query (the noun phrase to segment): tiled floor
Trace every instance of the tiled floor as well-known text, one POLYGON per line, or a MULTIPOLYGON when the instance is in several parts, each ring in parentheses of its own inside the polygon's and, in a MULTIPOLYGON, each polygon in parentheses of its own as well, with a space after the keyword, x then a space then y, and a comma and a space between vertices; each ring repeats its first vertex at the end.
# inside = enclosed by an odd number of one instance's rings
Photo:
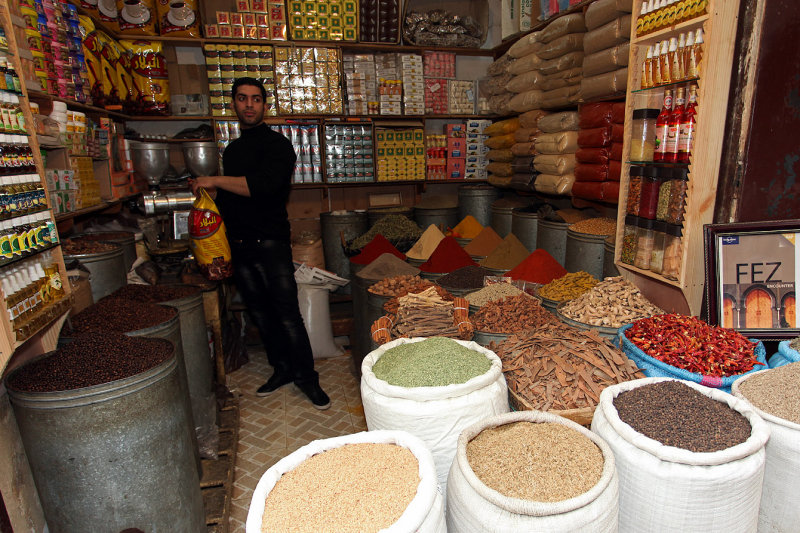
POLYGON ((253 393, 272 373, 262 347, 248 347, 250 362, 228 376, 229 386, 240 397, 240 428, 229 526, 231 533, 243 533, 252 493, 262 474, 281 458, 314 440, 367 430, 359 388, 359 383, 350 371, 350 353, 334 358, 317 360, 315 366, 320 375, 320 383, 331 399, 331 408, 324 411, 316 410, 304 395, 293 385, 285 386, 268 397, 258 397, 253 393))

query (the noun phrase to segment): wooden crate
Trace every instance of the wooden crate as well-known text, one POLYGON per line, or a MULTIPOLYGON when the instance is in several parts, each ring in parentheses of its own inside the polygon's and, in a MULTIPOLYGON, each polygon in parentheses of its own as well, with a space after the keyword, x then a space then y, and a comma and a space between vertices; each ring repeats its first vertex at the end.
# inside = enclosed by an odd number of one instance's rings
MULTIPOLYGON (((591 424, 595 408, 593 407, 564 410, 553 410, 547 411, 548 413, 564 417, 588 428, 591 424)), ((508 389, 509 397, 509 403, 512 408, 517 411, 534 410, 539 410, 529 404, 529 402, 510 389, 508 389)))

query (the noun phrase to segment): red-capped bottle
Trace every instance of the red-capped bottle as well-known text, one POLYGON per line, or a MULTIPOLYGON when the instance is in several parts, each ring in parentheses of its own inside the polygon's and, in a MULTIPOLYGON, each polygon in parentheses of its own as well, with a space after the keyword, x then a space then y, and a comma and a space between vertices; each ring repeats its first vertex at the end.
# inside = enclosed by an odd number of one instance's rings
POLYGON ((664 93, 664 101, 662 109, 656 121, 656 136, 653 162, 662 162, 665 160, 666 148, 666 142, 668 134, 669 124, 672 112, 672 90, 666 89, 664 93))
POLYGON ((685 88, 681 87, 676 90, 675 104, 669 119, 666 142, 663 161, 669 163, 674 163, 678 161, 679 139, 680 126, 684 112, 685 92, 685 88))
POLYGON ((677 162, 689 164, 695 138, 696 128, 697 85, 692 85, 689 90, 689 100, 683 113, 681 120, 678 144, 678 153, 677 162))

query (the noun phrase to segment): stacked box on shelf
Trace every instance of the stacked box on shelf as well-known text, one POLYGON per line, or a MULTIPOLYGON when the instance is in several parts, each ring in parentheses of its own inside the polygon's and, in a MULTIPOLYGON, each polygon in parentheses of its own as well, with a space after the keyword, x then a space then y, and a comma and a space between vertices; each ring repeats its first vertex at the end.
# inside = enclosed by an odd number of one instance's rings
POLYGON ((100 185, 94 174, 94 169, 91 157, 77 156, 70 156, 70 165, 74 172, 75 194, 75 208, 79 209, 98 204, 101 200, 100 189, 100 185))
POLYGON ((484 134, 484 130, 491 124, 491 120, 477 119, 471 119, 466 122, 466 132, 465 136, 466 146, 465 150, 466 158, 464 179, 471 179, 486 180, 488 176, 486 170, 488 163, 486 156, 490 149, 484 144, 489 136, 484 134))
POLYGON ((359 16, 359 42, 367 42, 398 43, 399 34, 399 23, 400 16, 398 0, 360 0, 359 5, 360 9, 359 16))
POLYGON ((447 136, 443 134, 428 134, 425 136, 426 156, 426 178, 429 180, 439 180, 446 179, 447 167, 447 136))
POLYGON ((322 183, 322 160, 318 124, 283 124, 281 125, 270 125, 271 129, 280 133, 290 140, 294 148, 297 158, 292 179, 292 183, 322 183))
POLYGON ((60 214, 76 210, 75 204, 77 192, 77 185, 74 177, 75 171, 66 169, 45 169, 45 180, 49 193, 51 205, 55 214, 60 214))
POLYGON ((401 54, 400 57, 402 81, 404 114, 409 115, 423 115, 425 110, 423 71, 423 60, 421 56, 417 54, 401 54))
POLYGON ((379 106, 380 114, 384 115, 398 115, 402 114, 402 82, 399 65, 398 54, 390 53, 385 54, 379 54, 375 56, 376 76, 379 85, 378 89, 379 95, 379 106))
POLYGON ((424 92, 424 105, 426 114, 449 114, 449 101, 448 80, 455 78, 455 53, 426 51, 423 57, 423 71, 425 87, 424 92))
POLYGON ((349 182, 370 182, 374 181, 372 125, 368 123, 362 124, 325 124, 325 134, 326 181, 330 183, 349 182))
POLYGON ((358 0, 288 0, 288 12, 291 39, 299 41, 305 40, 356 41, 358 36, 358 24, 359 12, 358 0))
POLYGON ((339 75, 339 59, 338 50, 334 48, 288 47, 275 47, 275 75, 278 112, 282 114, 342 114, 342 98, 339 75))
POLYGON ((466 168, 466 125, 462 122, 459 123, 449 123, 444 126, 447 139, 447 149, 446 154, 447 158, 446 179, 464 179, 466 168))
POLYGON ((467 115, 474 114, 476 109, 475 86, 475 82, 467 80, 448 80, 448 114, 458 114, 467 115))
POLYGON ((283 1, 275 0, 236 0, 236 11, 216 11, 216 23, 205 24, 205 38, 243 39, 283 41, 287 40, 287 20, 286 9, 283 1))
POLYGON ((377 151, 376 164, 377 181, 392 181, 425 180, 425 155, 424 134, 422 128, 386 129, 376 129, 376 147, 377 151))
POLYGON ((262 82, 266 92, 265 107, 265 116, 273 116, 277 114, 275 90, 275 78, 273 70, 273 50, 271 46, 209 44, 205 44, 203 48, 205 58, 207 77, 209 81, 209 95, 212 115, 218 117, 233 116, 233 112, 229 105, 232 100, 232 86, 236 78, 247 76, 255 78, 262 82))
POLYGON ((581 105, 579 113, 578 149, 575 156, 577 162, 574 170, 575 178, 572 193, 575 197, 612 203, 618 203, 619 184, 621 173, 621 157, 624 126, 625 102, 599 102, 581 105))
POLYGON ((603 0, 592 3, 586 10, 585 21, 588 31, 584 37, 583 77, 580 92, 582 100, 586 101, 612 97, 625 92, 627 85, 627 69, 629 54, 629 42, 632 20, 631 11, 633 3, 624 3, 613 0, 603 0))
POLYGON ((343 73, 345 78, 347 97, 347 109, 349 115, 358 115, 377 114, 379 110, 378 88, 375 65, 375 57, 371 54, 345 54, 343 58, 343 73))

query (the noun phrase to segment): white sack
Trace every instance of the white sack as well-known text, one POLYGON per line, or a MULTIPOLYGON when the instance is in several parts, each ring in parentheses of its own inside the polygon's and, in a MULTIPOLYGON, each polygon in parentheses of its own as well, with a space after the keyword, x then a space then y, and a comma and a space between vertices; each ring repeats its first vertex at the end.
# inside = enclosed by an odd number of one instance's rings
POLYGON ((369 431, 337 437, 312 441, 279 461, 262 475, 252 495, 246 523, 246 533, 261 533, 262 520, 267 496, 283 474, 289 472, 314 455, 349 444, 362 443, 383 443, 396 444, 410 450, 418 461, 420 482, 415 496, 397 522, 380 531, 384 533, 446 533, 443 497, 437 485, 435 469, 432 456, 424 443, 412 435, 401 431, 369 431))
POLYGON ((616 532, 618 519, 618 481, 613 453, 607 444, 599 437, 576 423, 562 417, 538 411, 521 411, 502 415, 476 423, 463 431, 459 437, 457 452, 450 471, 447 495, 447 526, 449 531, 461 533, 514 533, 535 531, 562 532, 616 532), (605 461, 601 477, 597 484, 584 494, 559 502, 538 502, 508 497, 485 485, 475 474, 467 461, 466 444, 484 429, 521 421, 559 423, 577 431, 591 440, 600 448, 605 461))
POLYGON ((298 286, 298 302, 305 326, 311 345, 314 359, 338 356, 343 353, 340 347, 335 344, 331 325, 329 305, 329 288, 324 285, 313 285, 301 283, 298 286))
POLYGON ((666 381, 672 378, 644 378, 610 386, 603 390, 592 421, 591 429, 605 440, 614 452, 620 482, 619 521, 620 532, 660 531, 690 533, 734 532, 750 533, 756 530, 765 461, 764 446, 769 437, 769 428, 747 403, 727 393, 686 381, 682 383, 715 400, 725 403, 748 419, 752 427, 751 435, 745 442, 717 452, 700 453, 665 445, 638 432, 620 419, 612 400, 621 393, 645 385, 666 381))
POLYGON ((370 431, 378 429, 393 429, 406 431, 418 437, 427 444, 433 455, 439 481, 445 495, 448 472, 455 454, 458 437, 463 429, 480 420, 509 411, 506 381, 502 372, 502 363, 496 354, 474 342, 454 340, 464 347, 485 354, 492 364, 487 372, 464 383, 437 387, 425 387, 409 388, 392 385, 376 377, 372 370, 373 366, 387 350, 404 343, 424 341, 424 338, 400 338, 385 344, 366 355, 362 363, 361 394, 367 426, 370 431))
POLYGON ((542 46, 542 42, 538 41, 539 32, 532 32, 518 39, 509 49, 507 53, 511 58, 520 58, 535 52, 542 46))
POLYGON ((736 380, 732 387, 733 395, 747 402, 765 422, 770 430, 770 437, 765 449, 766 460, 758 525, 758 532, 781 532, 796 531, 800 526, 800 505, 798 505, 798 494, 800 494, 800 425, 777 417, 761 410, 751 404, 740 392, 740 386, 744 381, 769 370, 753 373, 736 380))

